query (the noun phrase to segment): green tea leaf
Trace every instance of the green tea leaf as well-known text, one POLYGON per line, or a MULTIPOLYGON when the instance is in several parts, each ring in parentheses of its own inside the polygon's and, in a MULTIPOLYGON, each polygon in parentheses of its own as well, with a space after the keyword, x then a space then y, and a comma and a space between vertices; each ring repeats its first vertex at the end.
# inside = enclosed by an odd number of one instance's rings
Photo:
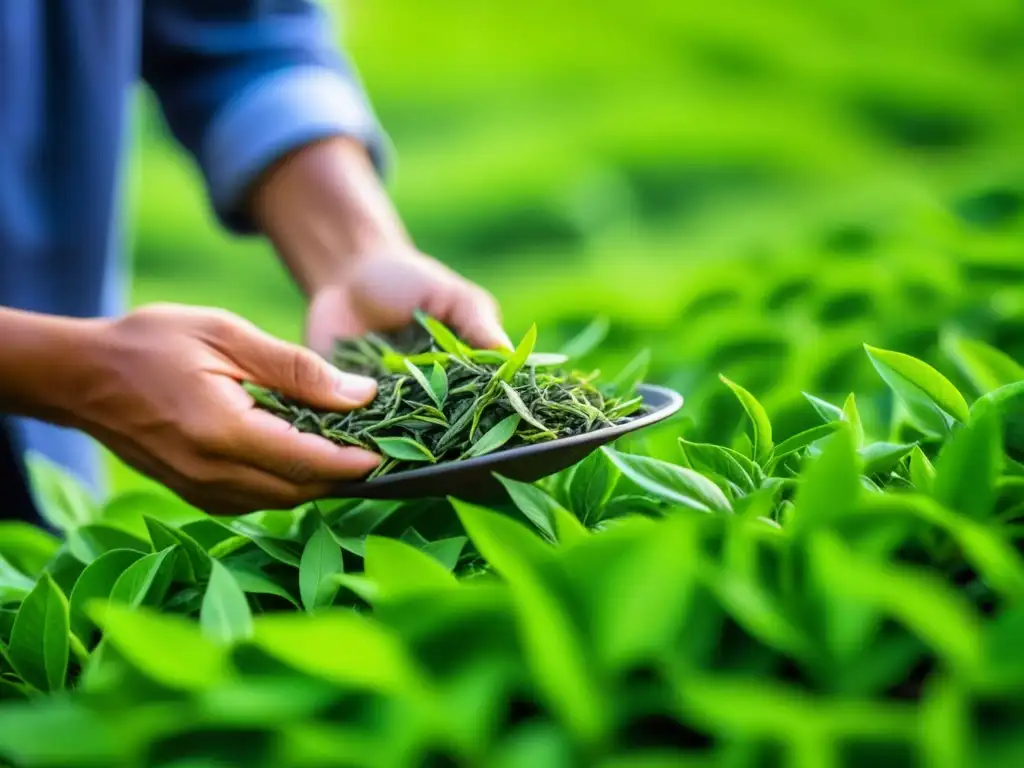
POLYGON ((66 598, 50 577, 44 574, 23 601, 14 620, 8 652, 11 663, 19 675, 30 685, 42 692, 52 692, 64 689, 68 664, 70 643, 69 636, 70 631, 69 608, 66 598))
POLYGON ((730 388, 738 399, 751 422, 753 435, 754 457, 759 462, 767 461, 773 448, 772 429, 771 423, 765 410, 758 400, 749 392, 741 386, 720 375, 720 380, 730 388))
POLYGON ((496 474, 495 476, 505 488, 514 504, 548 541, 553 543, 557 542, 554 524, 554 507, 559 506, 555 499, 538 487, 534 485, 513 480, 496 474))
MULTIPOLYGON (((439 398, 432 385, 420 368, 407 359, 405 361, 405 368, 424 391, 439 408, 443 405, 443 399, 439 398)), ((443 369, 435 361, 434 366, 439 369, 444 373, 443 369)))
POLYGON ((529 355, 525 362, 524 367, 531 368, 552 368, 561 366, 568 362, 568 356, 558 353, 550 353, 534 352, 529 355))
POLYGON ((576 360, 584 357, 594 351, 607 337, 611 325, 607 316, 600 316, 595 319, 578 334, 563 345, 560 351, 570 360, 576 360))
POLYGON ((942 375, 926 363, 911 356, 865 345, 868 356, 879 374, 900 399, 912 417, 923 427, 939 434, 947 431, 953 419, 965 423, 969 418, 969 408, 961 393, 942 375))
POLYGON ((103 505, 99 512, 98 521, 108 525, 120 528, 141 539, 147 539, 150 534, 143 517, 148 516, 158 520, 168 526, 177 528, 194 521, 208 519, 207 515, 168 492, 160 492, 149 490, 139 490, 116 494, 103 505))
POLYGON ((210 579, 205 592, 200 613, 200 622, 204 635, 216 642, 229 645, 249 638, 253 631, 253 618, 245 593, 230 571, 219 561, 213 559, 210 579))
POLYGON ((606 448, 601 448, 624 475, 646 491, 662 499, 703 512, 731 512, 731 505, 720 489, 711 481, 694 471, 653 458, 622 453, 606 448))
POLYGON ((835 421, 819 425, 794 435, 775 446, 772 456, 772 460, 777 460, 795 453, 829 436, 840 428, 841 422, 835 421))
POLYGON ((412 439, 404 437, 373 437, 374 441, 384 454, 391 457, 408 461, 434 463, 436 459, 427 447, 412 439))
POLYGON ((827 423, 846 420, 847 417, 843 409, 805 392, 801 393, 814 408, 821 418, 827 423))
POLYGON ((579 629, 571 619, 572 612, 558 599, 556 592, 539 574, 536 566, 539 561, 537 549, 546 546, 536 537, 528 547, 519 546, 527 534, 521 525, 507 518, 476 506, 453 500, 453 504, 468 534, 478 550, 506 581, 515 602, 517 620, 527 662, 537 686, 554 711, 562 717, 569 728, 584 745, 599 743, 607 729, 609 716, 598 680, 587 663, 587 653, 579 629))
POLYGON ((800 531, 826 524, 847 514, 853 509, 861 490, 859 461, 850 428, 844 426, 829 438, 821 453, 804 472, 795 496, 795 524, 800 531))
POLYGON ((174 575, 176 559, 184 557, 180 545, 174 544, 158 552, 147 555, 130 565, 116 581, 110 592, 110 600, 122 603, 133 608, 142 605, 159 605, 165 597, 174 575))
POLYGON ((683 438, 679 438, 684 458, 688 467, 699 472, 716 475, 734 484, 741 489, 748 492, 757 487, 754 478, 756 472, 754 463, 742 454, 725 447, 711 444, 690 442, 683 438))
POLYGON ((518 393, 506 382, 502 381, 501 386, 507 398, 515 411, 519 414, 522 419, 537 429, 554 437, 555 433, 537 419, 527 407, 518 393))
POLYGON ((465 347, 450 329, 438 320, 418 310, 415 314, 416 319, 431 335, 438 347, 454 357, 463 358, 465 347))
POLYGON ((384 599, 403 598, 408 596, 445 590, 458 586, 457 580, 445 567, 431 556, 405 543, 392 539, 369 535, 366 540, 365 574, 377 584, 379 597, 384 599))
POLYGON ((447 399, 448 393, 448 379, 444 368, 438 362, 434 362, 429 382, 435 401, 439 408, 443 407, 447 399))
POLYGON ((568 495, 572 509, 584 527, 595 524, 600 520, 604 506, 611 497, 620 476, 620 470, 600 451, 594 451, 577 465, 568 486, 568 495))
POLYGON ((935 469, 934 492, 936 499, 952 510, 977 520, 986 519, 992 512, 996 498, 996 484, 1002 468, 1003 454, 999 420, 994 406, 977 412, 971 422, 956 431, 940 452, 935 469))
POLYGON ((302 614, 264 614, 255 620, 255 642, 266 653, 301 672, 337 685, 395 694, 405 697, 421 695, 425 684, 420 673, 400 642, 389 630, 373 621, 351 612, 332 611, 312 617, 302 614))
POLYGON ((69 598, 70 626, 76 635, 85 641, 94 626, 86 613, 86 606, 91 600, 108 598, 118 580, 127 569, 143 557, 141 552, 123 549, 116 549, 104 553, 86 567, 76 582, 69 598))
MULTIPOLYGON (((18 602, 31 591, 35 584, 34 580, 16 568, 0 554, 0 605, 6 602, 18 602)), ((4 634, 0 632, 0 639, 4 634)))
POLYGON ((464 535, 431 541, 421 548, 426 553, 438 561, 449 571, 454 571, 458 563, 468 539, 464 535))
POLYGON ((147 677, 162 685, 175 690, 198 691, 213 688, 226 680, 230 673, 227 647, 218 645, 203 637, 198 625, 184 617, 172 614, 160 614, 149 608, 133 608, 115 603, 105 605, 95 602, 87 609, 91 618, 104 632, 104 642, 111 644, 125 660, 147 677))
POLYGON ((521 418, 518 413, 513 413, 500 421, 477 439, 465 453, 463 458, 471 458, 481 456, 495 451, 507 442, 515 433, 518 428, 521 418))
POLYGON ((522 369, 533 350, 537 339, 537 329, 534 323, 506 361, 502 363, 494 375, 495 380, 510 383, 518 372, 522 369))
POLYGON ((181 554, 176 557, 175 577, 183 581, 195 583, 209 578, 212 566, 212 560, 208 554, 196 540, 183 530, 173 528, 156 519, 146 516, 144 521, 150 534, 154 549, 159 552, 177 544, 181 545, 181 554))
POLYGON ((936 473, 932 464, 919 446, 915 445, 910 454, 910 473, 911 481, 918 490, 928 493, 932 490, 936 473))
POLYGON ((844 403, 843 408, 843 415, 845 420, 849 422, 853 431, 853 437, 856 445, 859 446, 863 443, 865 436, 864 429, 856 403, 856 399, 854 394, 850 393, 844 403))
POLYGON ((61 543, 56 537, 36 526, 19 520, 0 520, 0 557, 5 558, 13 567, 30 576, 38 576, 57 552, 61 543))
POLYGON ((42 454, 31 449, 25 453, 24 459, 30 487, 40 513, 44 520, 56 529, 67 532, 95 520, 97 515, 97 504, 84 485, 69 472, 42 454))
POLYGON ((282 586, 259 571, 242 568, 233 563, 225 563, 235 580, 244 592, 254 594, 274 595, 287 601, 297 609, 302 608, 297 600, 282 586))
POLYGON ((954 333, 947 332, 940 335, 940 345, 945 353, 981 395, 1005 385, 1024 380, 1024 367, 1003 352, 982 342, 966 338, 954 333))
POLYGON ((333 576, 344 572, 341 549, 326 526, 321 524, 307 542, 302 555, 299 572, 300 597, 306 611, 313 612, 332 603, 337 592, 338 585, 333 576))
POLYGON ((69 532, 67 542, 70 553, 81 562, 87 565, 91 563, 104 553, 116 549, 128 549, 142 553, 149 552, 150 546, 145 540, 138 538, 122 529, 108 525, 96 523, 83 525, 69 532))
POLYGON ((896 468, 902 460, 912 452, 917 444, 902 444, 883 442, 875 442, 858 449, 858 453, 864 465, 862 470, 865 475, 872 475, 889 472, 896 468))

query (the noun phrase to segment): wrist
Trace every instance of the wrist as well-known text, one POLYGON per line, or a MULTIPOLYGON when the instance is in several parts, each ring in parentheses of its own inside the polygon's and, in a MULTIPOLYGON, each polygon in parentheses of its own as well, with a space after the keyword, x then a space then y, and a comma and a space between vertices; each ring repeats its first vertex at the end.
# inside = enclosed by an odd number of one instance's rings
POLYGON ((107 320, 62 317, 0 308, 0 328, 5 341, 0 347, 0 411, 39 419, 63 426, 77 426, 80 400, 95 381, 106 328, 110 327, 107 320))
POLYGON ((313 295, 324 287, 343 281, 354 266, 378 253, 407 249, 411 246, 408 235, 379 180, 366 149, 353 139, 335 138, 308 145, 287 156, 270 169, 255 189, 251 203, 254 219, 273 243, 284 262, 307 295, 313 295))

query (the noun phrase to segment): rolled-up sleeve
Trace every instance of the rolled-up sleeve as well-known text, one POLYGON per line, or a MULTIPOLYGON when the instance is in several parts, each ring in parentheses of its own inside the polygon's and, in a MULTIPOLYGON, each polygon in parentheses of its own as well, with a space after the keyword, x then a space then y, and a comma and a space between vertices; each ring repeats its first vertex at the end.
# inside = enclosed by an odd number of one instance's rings
POLYGON ((386 139, 354 70, 334 41, 334 29, 327 14, 313 0, 146 0, 142 63, 143 77, 156 94, 173 135, 195 158, 203 172, 209 196, 220 221, 239 234, 253 230, 241 207, 248 189, 261 173, 283 155, 307 143, 332 136, 350 136, 365 144, 379 173, 384 173, 387 160, 386 139))

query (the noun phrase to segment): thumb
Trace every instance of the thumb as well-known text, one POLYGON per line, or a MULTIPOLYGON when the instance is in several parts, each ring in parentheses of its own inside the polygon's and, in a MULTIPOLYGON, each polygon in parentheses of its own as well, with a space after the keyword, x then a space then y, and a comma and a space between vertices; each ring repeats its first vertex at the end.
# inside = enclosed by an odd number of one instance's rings
POLYGON ((370 402, 376 394, 377 385, 374 379, 340 371, 311 350, 285 342, 256 330, 241 336, 231 350, 238 364, 249 373, 255 383, 277 391, 308 406, 325 410, 349 410, 363 406, 370 402))

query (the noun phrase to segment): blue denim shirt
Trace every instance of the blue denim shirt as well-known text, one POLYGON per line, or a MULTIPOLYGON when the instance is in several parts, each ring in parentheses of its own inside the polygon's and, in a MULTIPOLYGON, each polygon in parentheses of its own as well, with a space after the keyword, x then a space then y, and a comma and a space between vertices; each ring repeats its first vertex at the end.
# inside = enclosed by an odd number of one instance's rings
MULTIPOLYGON (((141 78, 153 89, 174 135, 201 168, 211 204, 224 226, 242 234, 251 229, 239 212, 239 201, 248 183, 280 155, 307 142, 330 135, 352 135, 364 141, 380 164, 382 136, 355 74, 334 44, 334 29, 314 0, 0 0, 0 305, 80 318, 121 313, 123 290, 117 250, 121 227, 119 198, 132 92, 141 78)), ((83 434, 26 419, 9 419, 17 450, 36 450, 75 473, 99 491, 102 476, 97 446, 83 434)))

